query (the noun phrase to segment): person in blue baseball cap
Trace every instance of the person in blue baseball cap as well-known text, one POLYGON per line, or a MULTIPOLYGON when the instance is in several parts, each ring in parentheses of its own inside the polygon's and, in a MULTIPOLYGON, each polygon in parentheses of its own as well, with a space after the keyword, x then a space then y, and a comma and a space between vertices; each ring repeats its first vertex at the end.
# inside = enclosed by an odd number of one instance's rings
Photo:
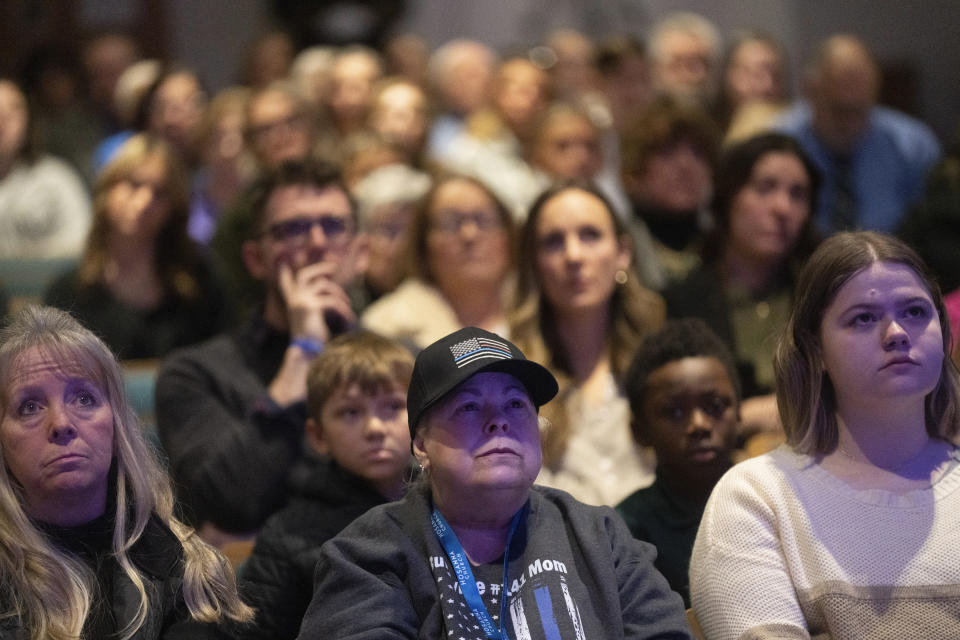
POLYGON ((315 573, 314 595, 300 630, 300 639, 348 637, 538 639, 571 638, 690 638, 682 601, 652 564, 656 553, 650 545, 634 539, 612 508, 583 505, 563 491, 533 485, 541 466, 538 409, 557 394, 557 382, 546 368, 528 359, 509 340, 488 331, 468 326, 437 341, 418 354, 406 400, 413 452, 424 473, 402 501, 372 508, 324 546, 315 573))

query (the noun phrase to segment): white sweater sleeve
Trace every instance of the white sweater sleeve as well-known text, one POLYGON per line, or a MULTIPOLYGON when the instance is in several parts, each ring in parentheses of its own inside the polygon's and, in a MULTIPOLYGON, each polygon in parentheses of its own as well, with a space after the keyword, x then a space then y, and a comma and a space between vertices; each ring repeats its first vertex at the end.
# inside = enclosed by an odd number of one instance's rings
POLYGON ((758 460, 746 462, 731 469, 714 489, 703 516, 691 558, 690 571, 691 602, 698 620, 709 640, 734 640, 740 638, 810 638, 780 543, 780 527, 791 525, 777 520, 777 510, 769 503, 776 491, 771 489, 784 480, 775 468, 758 460))

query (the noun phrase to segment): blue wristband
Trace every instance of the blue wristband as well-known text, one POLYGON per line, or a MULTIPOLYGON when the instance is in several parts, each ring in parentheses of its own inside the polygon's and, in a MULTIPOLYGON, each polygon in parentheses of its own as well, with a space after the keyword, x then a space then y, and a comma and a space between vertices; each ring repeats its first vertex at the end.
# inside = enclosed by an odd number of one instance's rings
POLYGON ((313 358, 322 353, 324 349, 324 343, 320 339, 309 337, 301 337, 291 340, 290 345, 295 346, 302 350, 309 358, 313 358))

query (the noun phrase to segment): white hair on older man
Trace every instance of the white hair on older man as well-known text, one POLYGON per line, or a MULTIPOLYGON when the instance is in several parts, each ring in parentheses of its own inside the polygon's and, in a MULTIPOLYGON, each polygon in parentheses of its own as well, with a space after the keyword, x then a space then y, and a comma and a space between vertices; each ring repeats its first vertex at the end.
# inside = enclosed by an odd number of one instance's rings
POLYGON ((366 228, 373 214, 382 207, 389 206, 415 204, 425 195, 430 188, 432 181, 427 174, 402 163, 394 163, 379 168, 371 172, 356 184, 352 192, 357 202, 361 228, 366 228))

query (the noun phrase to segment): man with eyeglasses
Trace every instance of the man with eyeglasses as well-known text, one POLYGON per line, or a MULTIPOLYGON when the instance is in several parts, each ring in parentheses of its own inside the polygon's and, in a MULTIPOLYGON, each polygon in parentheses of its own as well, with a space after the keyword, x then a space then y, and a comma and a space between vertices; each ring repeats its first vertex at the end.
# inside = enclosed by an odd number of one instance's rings
POLYGON ((355 208, 335 169, 318 161, 287 164, 263 177, 256 185, 253 224, 241 251, 249 273, 265 285, 264 300, 248 321, 236 331, 172 354, 162 365, 156 388, 156 416, 160 440, 167 454, 185 516, 209 540, 216 543, 256 531, 265 518, 282 505, 302 454, 303 427, 305 419, 306 375, 310 362, 333 336, 353 328, 356 318, 347 290, 366 265, 366 238, 357 232, 355 208))

